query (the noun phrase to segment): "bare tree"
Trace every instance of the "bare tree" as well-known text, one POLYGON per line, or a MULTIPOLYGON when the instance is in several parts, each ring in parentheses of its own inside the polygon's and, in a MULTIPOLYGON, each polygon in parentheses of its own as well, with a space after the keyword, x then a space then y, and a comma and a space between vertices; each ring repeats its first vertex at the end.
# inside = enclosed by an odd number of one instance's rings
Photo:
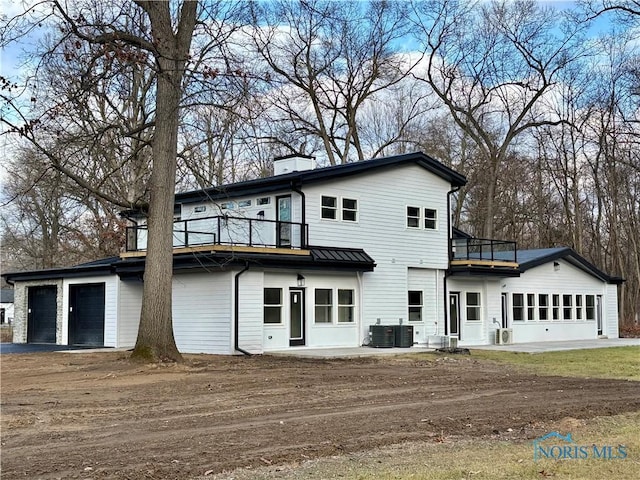
POLYGON ((489 3, 479 2, 469 3, 446 0, 415 3, 416 23, 419 28, 419 40, 423 42, 428 53, 427 63, 421 77, 448 108, 453 120, 477 145, 485 162, 486 188, 484 195, 484 236, 491 237, 494 232, 494 202, 498 180, 503 173, 502 168, 515 139, 530 129, 547 124, 559 124, 563 119, 550 116, 547 109, 539 108, 555 85, 560 72, 583 55, 578 27, 571 24, 560 30, 556 10, 540 8, 535 1, 517 2, 502 1, 489 3))

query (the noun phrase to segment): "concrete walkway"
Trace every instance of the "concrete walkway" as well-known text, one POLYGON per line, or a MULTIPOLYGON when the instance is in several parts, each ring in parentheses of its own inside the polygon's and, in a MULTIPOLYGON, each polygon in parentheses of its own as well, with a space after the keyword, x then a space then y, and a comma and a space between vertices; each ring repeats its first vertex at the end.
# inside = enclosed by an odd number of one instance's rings
MULTIPOLYGON (((497 350, 528 353, 538 353, 552 351, 618 347, 625 346, 640 346, 640 338, 623 338, 619 339, 600 339, 576 341, 538 342, 507 345, 480 345, 472 346, 462 345, 461 348, 470 348, 472 355, 474 350, 497 350)), ((310 348, 302 347, 285 350, 268 352, 264 354, 278 356, 291 356, 303 358, 325 359, 334 358, 352 358, 409 354, 435 351, 435 349, 421 346, 414 346, 410 348, 380 348, 364 347, 322 348, 310 348)))
POLYGON ((480 345, 466 347, 471 349, 494 350, 529 353, 537 353, 553 351, 572 350, 603 348, 630 346, 640 346, 640 338, 620 338, 616 339, 601 339, 568 341, 542 342, 523 343, 507 345, 480 345))

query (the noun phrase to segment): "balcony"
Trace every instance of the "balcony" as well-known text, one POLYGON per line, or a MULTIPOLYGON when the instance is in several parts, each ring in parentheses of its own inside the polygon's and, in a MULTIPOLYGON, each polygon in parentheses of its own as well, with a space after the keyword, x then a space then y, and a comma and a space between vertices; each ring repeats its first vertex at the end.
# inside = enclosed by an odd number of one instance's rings
MULTIPOLYGON (((308 253, 304 250, 308 245, 308 225, 296 222, 270 220, 227 216, 226 215, 174 221, 173 238, 174 253, 185 253, 197 251, 244 251, 274 253, 308 253)), ((122 257, 137 257, 146 255, 148 231, 148 226, 143 224, 127 227, 126 250, 122 257)))
POLYGON ((450 271, 455 274, 490 275, 495 274, 511 276, 519 276, 519 265, 517 259, 517 242, 491 239, 469 238, 454 238, 451 244, 450 271))

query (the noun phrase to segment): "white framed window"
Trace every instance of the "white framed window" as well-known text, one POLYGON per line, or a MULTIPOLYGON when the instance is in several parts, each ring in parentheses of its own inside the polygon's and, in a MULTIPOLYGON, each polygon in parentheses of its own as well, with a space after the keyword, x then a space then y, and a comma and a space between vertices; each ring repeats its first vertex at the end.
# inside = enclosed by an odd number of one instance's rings
POLYGON ((535 298, 535 294, 533 294, 529 293, 528 295, 527 293, 527 320, 530 321, 535 321, 535 313, 536 307, 535 298))
POLYGON ((437 211, 434 209, 424 208, 424 229, 437 229, 437 211))
POLYGON ((356 199, 342 198, 342 220, 350 222, 358 222, 358 202, 356 199))
POLYGON ((338 289, 338 323, 351 323, 355 322, 355 315, 354 290, 348 289, 338 289))
POLYGON ((583 296, 578 294, 575 299, 576 315, 576 320, 582 320, 583 318, 583 296))
POLYGON ((520 293, 512 293, 512 303, 513 321, 524 321, 524 294, 520 293))
POLYGON ((548 312, 549 304, 549 298, 548 294, 538 294, 538 317, 540 321, 545 321, 549 320, 548 312))
POLYGON ((234 209, 236 206, 235 202, 231 201, 227 202, 222 203, 220 208, 223 210, 232 209, 234 209))
POLYGON ((238 201, 238 207, 250 207, 252 204, 252 200, 248 199, 249 200, 244 200, 238 201))
POLYGON ((263 320, 265 324, 282 324, 282 288, 264 288, 264 307, 263 320))
POLYGON ((585 298, 586 310, 585 308, 586 314, 586 320, 589 321, 595 320, 595 296, 593 295, 586 295, 585 298))
POLYGON ((257 197, 256 204, 259 205, 267 205, 271 203, 271 197, 259 197, 258 199, 257 197))
POLYGON ((321 196, 321 218, 324 219, 337 220, 337 197, 327 196, 321 196))
POLYGON ((206 211, 206 206, 204 205, 199 205, 194 208, 194 212, 197 213, 201 213, 206 211))
POLYGON ((332 323, 333 321, 332 315, 333 307, 333 289, 323 289, 317 288, 314 293, 315 299, 315 323, 332 323))
POLYGON ((478 292, 466 292, 466 321, 481 321, 481 294, 478 292))
POLYGON ((553 294, 552 299, 553 303, 552 312, 552 319, 555 320, 560 320, 560 295, 558 294, 553 294))
POLYGON ((422 321, 423 317, 422 313, 423 309, 423 292, 415 290, 408 290, 408 320, 411 322, 417 322, 422 321))
POLYGON ((572 312, 573 308, 572 307, 572 300, 573 296, 569 294, 565 294, 564 296, 563 294, 563 320, 571 320, 573 319, 572 312))
POLYGON ((419 229, 421 223, 420 208, 418 207, 407 206, 407 213, 406 222, 407 228, 415 228, 419 229))

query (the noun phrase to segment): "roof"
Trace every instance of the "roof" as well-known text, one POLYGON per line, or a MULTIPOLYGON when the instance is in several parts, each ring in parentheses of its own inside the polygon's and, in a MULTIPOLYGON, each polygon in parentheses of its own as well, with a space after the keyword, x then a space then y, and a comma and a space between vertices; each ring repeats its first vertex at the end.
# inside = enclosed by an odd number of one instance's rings
POLYGON ((609 275, 598 268, 583 257, 570 247, 557 247, 555 248, 534 249, 526 250, 517 250, 517 261, 522 272, 540 265, 561 259, 570 263, 576 267, 597 278, 608 283, 619 284, 625 281, 623 278, 609 275))
MULTIPOLYGON (((176 193, 175 202, 185 204, 202 202, 207 200, 263 194, 285 190, 311 183, 325 182, 335 178, 341 178, 407 164, 416 164, 437 176, 447 181, 453 186, 460 187, 465 185, 467 181, 464 176, 422 152, 415 152, 407 154, 385 157, 309 170, 297 171, 270 177, 256 179, 214 187, 191 191, 176 193)), ((131 210, 122 212, 123 215, 139 213, 131 210)))
MULTIPOLYGON (((205 252, 175 255, 173 259, 174 272, 180 271, 222 269, 228 267, 248 264, 262 268, 269 268, 328 269, 334 271, 372 271, 375 267, 375 262, 363 249, 322 247, 310 247, 310 255, 292 255, 271 253, 205 252)), ((9 281, 38 280, 48 280, 52 279, 78 277, 89 275, 101 275, 140 276, 144 271, 145 257, 122 259, 118 257, 110 257, 70 267, 3 274, 9 281)))
POLYGON ((0 303, 4 304, 7 303, 14 303, 14 290, 12 289, 4 289, 4 288, 0 290, 0 303))

